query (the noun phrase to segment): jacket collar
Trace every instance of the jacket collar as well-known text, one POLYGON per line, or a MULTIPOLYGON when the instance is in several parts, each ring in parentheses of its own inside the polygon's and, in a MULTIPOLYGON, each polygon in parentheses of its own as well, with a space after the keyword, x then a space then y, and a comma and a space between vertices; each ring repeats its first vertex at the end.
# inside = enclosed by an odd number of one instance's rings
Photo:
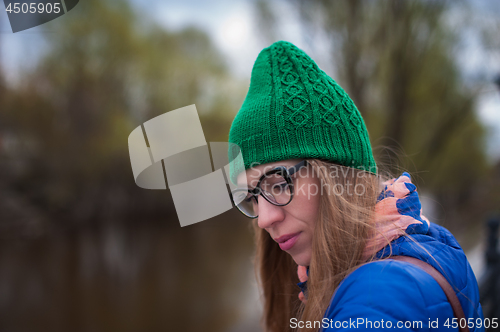
MULTIPOLYGON (((406 234, 427 234, 430 224, 429 220, 421 214, 421 203, 415 186, 411 181, 410 173, 404 172, 398 177, 384 182, 384 188, 379 195, 375 207, 375 212, 373 222, 375 228, 370 237, 363 253, 363 260, 366 260, 374 254, 382 250, 391 242, 400 237, 406 234)), ((297 284, 307 299, 307 280, 297 284)), ((307 275, 309 275, 309 267, 307 267, 307 275)))

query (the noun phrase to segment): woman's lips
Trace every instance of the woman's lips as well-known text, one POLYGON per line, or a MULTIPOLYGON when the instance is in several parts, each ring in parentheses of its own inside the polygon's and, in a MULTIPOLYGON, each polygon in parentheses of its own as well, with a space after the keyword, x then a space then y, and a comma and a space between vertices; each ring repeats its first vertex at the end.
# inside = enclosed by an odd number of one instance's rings
POLYGON ((293 247, 297 240, 300 234, 300 232, 295 234, 290 235, 286 235, 281 237, 276 240, 279 244, 280 248, 284 251, 290 250, 293 247))

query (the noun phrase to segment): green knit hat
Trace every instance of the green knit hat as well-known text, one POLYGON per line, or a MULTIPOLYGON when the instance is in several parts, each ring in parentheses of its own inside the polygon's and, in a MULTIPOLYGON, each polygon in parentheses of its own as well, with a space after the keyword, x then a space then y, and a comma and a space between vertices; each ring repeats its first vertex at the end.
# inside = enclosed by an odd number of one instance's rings
MULTIPOLYGON (((305 53, 294 45, 285 41, 278 41, 261 51, 256 60, 252 71, 250 88, 241 108, 234 119, 229 134, 229 142, 238 145, 241 149, 245 170, 254 165, 290 159, 314 158, 325 159, 346 166, 377 173, 377 168, 373 156, 368 133, 361 115, 348 95, 337 83, 318 67, 316 63, 305 53)), ((230 176, 234 182, 237 175, 237 169, 244 169, 240 167, 231 167, 230 176)), ((234 149, 229 149, 229 161, 236 157, 234 149)))

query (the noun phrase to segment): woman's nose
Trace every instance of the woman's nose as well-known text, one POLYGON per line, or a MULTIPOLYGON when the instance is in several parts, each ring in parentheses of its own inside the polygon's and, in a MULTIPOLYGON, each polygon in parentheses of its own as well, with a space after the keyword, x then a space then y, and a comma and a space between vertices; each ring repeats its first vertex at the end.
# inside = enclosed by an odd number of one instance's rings
POLYGON ((259 195, 258 200, 258 227, 265 229, 271 227, 275 223, 280 221, 284 219, 284 211, 282 207, 277 206, 270 203, 263 197, 259 195))

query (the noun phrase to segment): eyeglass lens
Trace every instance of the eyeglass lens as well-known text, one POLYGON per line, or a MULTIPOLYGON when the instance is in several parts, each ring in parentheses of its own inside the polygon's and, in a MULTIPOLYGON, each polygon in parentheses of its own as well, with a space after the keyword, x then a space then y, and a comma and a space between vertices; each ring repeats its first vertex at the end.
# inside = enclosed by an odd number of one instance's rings
MULTIPOLYGON (((292 197, 290 187, 284 176, 278 173, 266 175, 260 183, 258 190, 271 203, 275 205, 285 205, 289 203, 292 197)), ((242 191, 235 193, 234 202, 240 202, 235 205, 244 213, 249 216, 254 217, 258 216, 258 195, 245 191, 242 191)))

